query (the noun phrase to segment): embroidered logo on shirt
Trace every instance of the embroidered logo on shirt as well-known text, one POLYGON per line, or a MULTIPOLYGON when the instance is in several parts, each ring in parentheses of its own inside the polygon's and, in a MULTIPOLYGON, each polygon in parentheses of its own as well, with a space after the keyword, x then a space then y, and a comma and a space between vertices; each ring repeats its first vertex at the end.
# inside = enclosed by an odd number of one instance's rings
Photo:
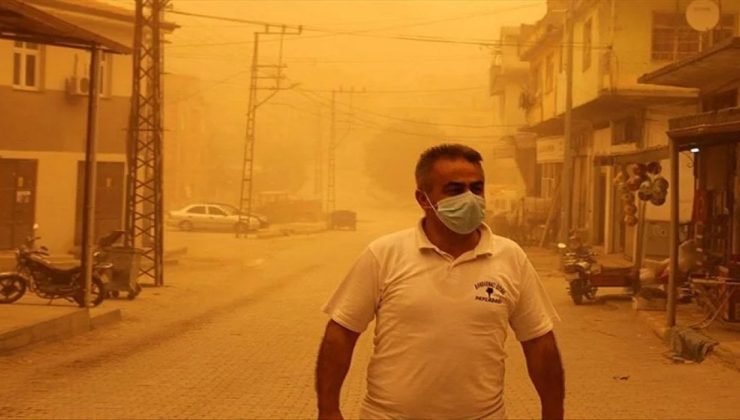
POLYGON ((497 283, 492 281, 482 281, 474 284, 477 294, 474 300, 487 302, 492 303, 502 303, 502 296, 506 294, 506 290, 501 286, 497 283))

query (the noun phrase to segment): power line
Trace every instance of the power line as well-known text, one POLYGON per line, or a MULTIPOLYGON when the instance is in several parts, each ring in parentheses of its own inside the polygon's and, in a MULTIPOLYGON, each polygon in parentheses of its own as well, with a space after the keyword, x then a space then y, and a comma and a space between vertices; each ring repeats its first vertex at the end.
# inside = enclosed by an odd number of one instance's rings
MULTIPOLYGON (((442 127, 464 128, 471 129, 485 129, 505 127, 510 127, 514 125, 492 125, 494 124, 479 125, 446 123, 437 123, 426 121, 397 117, 385 114, 358 107, 337 101, 336 103, 364 113, 369 115, 407 123, 429 126, 442 127)), ((313 94, 315 100, 325 106, 327 106, 323 99, 319 98, 317 100, 313 94)), ((299 89, 295 90, 300 94, 307 91, 299 89)))
MULTIPOLYGON (((473 45, 489 47, 495 46, 495 41, 480 39, 457 39, 429 36, 407 35, 391 35, 371 34, 375 32, 407 28, 478 17, 541 6, 538 2, 533 4, 516 6, 504 9, 498 9, 494 11, 482 12, 447 18, 438 19, 408 24, 388 26, 388 27, 350 31, 339 31, 310 26, 302 26, 303 30, 322 33, 326 35, 306 36, 297 39, 307 39, 330 36, 356 36, 409 41, 466 45, 473 45)), ((173 10, 168 13, 220 21, 265 26, 263 25, 283 26, 287 25, 261 21, 189 12, 173 10)), ((248 43, 243 41, 225 43, 208 43, 184 45, 179 45, 182 47, 238 45, 248 43)))

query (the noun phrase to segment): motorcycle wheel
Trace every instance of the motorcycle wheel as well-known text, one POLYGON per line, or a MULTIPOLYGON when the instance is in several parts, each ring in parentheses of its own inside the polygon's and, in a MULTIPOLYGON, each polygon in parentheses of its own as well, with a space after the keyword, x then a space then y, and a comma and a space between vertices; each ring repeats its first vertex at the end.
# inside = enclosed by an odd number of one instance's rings
MULTIPOLYGON (((91 291, 91 298, 90 307, 95 307, 99 305, 105 298, 105 290, 104 285, 101 279, 97 276, 93 276, 92 280, 91 291)), ((82 292, 77 294, 74 297, 75 302, 81 307, 85 307, 84 298, 84 292, 80 291, 82 292)))
POLYGON ((9 304, 14 302, 21 298, 25 293, 27 288, 24 280, 17 276, 10 276, 6 277, 0 278, 0 304, 9 304))
POLYGON ((585 282, 581 278, 570 281, 569 293, 575 305, 580 305, 583 303, 583 299, 585 292, 585 282))

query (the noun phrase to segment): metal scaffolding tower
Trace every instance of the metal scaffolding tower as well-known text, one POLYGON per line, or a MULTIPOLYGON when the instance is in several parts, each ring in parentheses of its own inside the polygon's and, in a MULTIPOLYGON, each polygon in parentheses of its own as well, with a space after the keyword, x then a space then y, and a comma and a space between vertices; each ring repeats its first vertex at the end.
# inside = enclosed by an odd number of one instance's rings
POLYGON ((129 130, 126 213, 125 223, 126 233, 126 245, 143 250, 139 276, 152 279, 156 287, 164 285, 162 265, 163 261, 163 154, 162 150, 163 146, 163 47, 162 24, 164 10, 170 0, 136 0, 133 64, 133 76, 129 130))
POLYGON ((286 66, 282 63, 283 41, 285 35, 300 35, 303 27, 290 27, 282 25, 265 24, 263 30, 254 33, 247 117, 242 177, 240 197, 239 218, 239 227, 236 231, 237 237, 242 236, 246 237, 249 225, 249 216, 252 212, 253 198, 254 157, 257 109, 281 90, 283 90, 283 82, 285 78, 283 71, 286 66), (260 37, 264 36, 279 36, 279 50, 277 64, 260 64, 260 37), (259 91, 269 91, 268 96, 261 100, 257 97, 259 91))

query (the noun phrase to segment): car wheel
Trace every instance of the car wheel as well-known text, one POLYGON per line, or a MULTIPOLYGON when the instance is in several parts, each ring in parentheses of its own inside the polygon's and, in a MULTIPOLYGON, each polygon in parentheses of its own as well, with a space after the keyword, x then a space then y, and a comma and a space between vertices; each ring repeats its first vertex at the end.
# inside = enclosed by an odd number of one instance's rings
POLYGON ((188 232, 193 230, 193 225, 191 222, 187 221, 183 221, 179 223, 179 229, 182 231, 188 232))
POLYGON ((248 229, 246 224, 242 222, 239 222, 235 224, 234 229, 237 234, 240 234, 248 232, 248 229))

